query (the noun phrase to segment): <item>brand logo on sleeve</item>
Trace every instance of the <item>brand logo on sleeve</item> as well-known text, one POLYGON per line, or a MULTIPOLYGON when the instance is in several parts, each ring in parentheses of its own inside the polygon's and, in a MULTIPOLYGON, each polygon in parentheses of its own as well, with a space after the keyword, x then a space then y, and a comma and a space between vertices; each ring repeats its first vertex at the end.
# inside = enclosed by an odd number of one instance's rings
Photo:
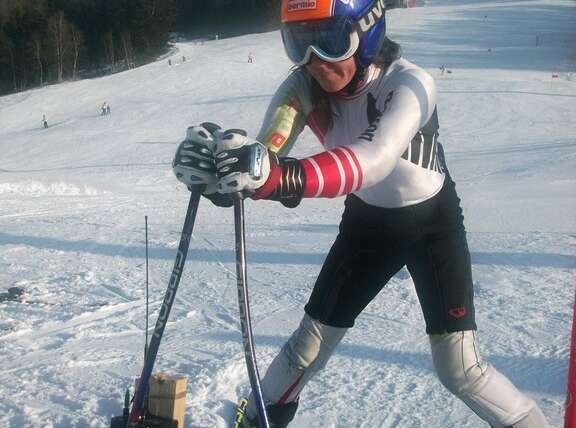
POLYGON ((373 141, 376 132, 381 118, 384 112, 387 110, 388 106, 394 95, 394 91, 390 91, 385 100, 383 109, 379 110, 377 106, 377 99, 370 93, 368 94, 367 99, 367 116, 369 127, 361 134, 359 138, 368 141, 373 141))
POLYGON ((287 8, 288 8, 288 12, 291 12, 305 10, 312 10, 317 9, 317 1, 315 0, 289 0, 287 8))

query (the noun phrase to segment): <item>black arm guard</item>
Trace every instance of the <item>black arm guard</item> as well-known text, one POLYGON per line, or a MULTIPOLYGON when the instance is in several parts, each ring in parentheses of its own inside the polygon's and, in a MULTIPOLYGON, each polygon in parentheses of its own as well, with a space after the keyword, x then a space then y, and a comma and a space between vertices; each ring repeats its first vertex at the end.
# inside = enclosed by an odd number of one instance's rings
POLYGON ((280 202, 285 206, 289 208, 293 208, 299 205, 303 196, 306 182, 306 178, 301 164, 299 160, 294 158, 279 158, 278 163, 281 170, 280 177, 272 193, 264 198, 266 199, 275 200, 280 202))

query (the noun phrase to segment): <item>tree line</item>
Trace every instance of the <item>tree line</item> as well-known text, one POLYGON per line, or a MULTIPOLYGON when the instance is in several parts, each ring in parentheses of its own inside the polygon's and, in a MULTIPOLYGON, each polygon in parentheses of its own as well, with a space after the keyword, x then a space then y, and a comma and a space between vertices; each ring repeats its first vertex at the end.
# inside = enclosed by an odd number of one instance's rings
POLYGON ((64 80, 89 77, 131 68, 150 61, 168 49, 171 33, 180 32, 192 37, 212 38, 217 34, 222 37, 254 32, 271 30, 278 25, 280 0, 32 0, 0 0, 0 95, 64 80))

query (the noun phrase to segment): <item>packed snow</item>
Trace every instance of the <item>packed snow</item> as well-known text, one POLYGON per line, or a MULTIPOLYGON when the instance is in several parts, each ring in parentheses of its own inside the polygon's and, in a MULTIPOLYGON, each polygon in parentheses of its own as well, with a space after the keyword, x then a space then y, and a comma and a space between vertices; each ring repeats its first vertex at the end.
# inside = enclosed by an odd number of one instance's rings
MULTIPOLYGON (((121 414, 124 391, 141 372, 145 334, 145 215, 149 223, 150 327, 155 323, 171 271, 189 196, 188 190, 174 178, 170 164, 176 148, 188 126, 208 120, 256 134, 272 94, 290 70, 278 31, 199 43, 179 42, 172 56, 129 71, 97 79, 63 83, 0 98, 0 296, 10 296, 9 287, 23 289, 22 297, 0 299, 0 427, 107 427, 112 416, 121 414), (100 116, 100 105, 108 101, 112 114, 100 116), (41 127, 44 113, 50 128, 41 127)), ((389 36, 403 45, 405 57, 426 68, 435 78, 439 89, 440 139, 462 200, 473 263, 481 354, 538 403, 553 427, 562 427, 576 268, 576 4, 569 0, 427 0, 425 7, 390 11, 387 16, 389 36)), ((428 427, 455 428, 487 426, 436 381, 421 313, 409 274, 402 270, 361 315, 326 368, 304 391, 293 427, 428 427)), ((186 427, 227 427, 237 402, 249 389, 240 336, 235 278, 233 213, 202 199, 185 270, 154 369, 188 377, 186 427)), ((336 233, 344 199, 306 200, 294 211, 270 201, 246 201, 248 277, 258 361, 262 373, 299 321, 316 276, 336 233)), ((305 132, 293 153, 303 156, 322 150, 311 133, 305 132)))

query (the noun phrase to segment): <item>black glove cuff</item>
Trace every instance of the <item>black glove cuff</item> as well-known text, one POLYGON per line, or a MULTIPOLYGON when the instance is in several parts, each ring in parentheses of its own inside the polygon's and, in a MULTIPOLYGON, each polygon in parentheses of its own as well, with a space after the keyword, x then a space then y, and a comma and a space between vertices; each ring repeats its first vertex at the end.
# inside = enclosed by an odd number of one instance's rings
POLYGON ((266 199, 275 200, 280 202, 285 206, 289 208, 293 208, 299 205, 303 196, 306 180, 304 170, 299 160, 294 158, 279 158, 278 160, 281 171, 281 176, 274 190, 266 199))

